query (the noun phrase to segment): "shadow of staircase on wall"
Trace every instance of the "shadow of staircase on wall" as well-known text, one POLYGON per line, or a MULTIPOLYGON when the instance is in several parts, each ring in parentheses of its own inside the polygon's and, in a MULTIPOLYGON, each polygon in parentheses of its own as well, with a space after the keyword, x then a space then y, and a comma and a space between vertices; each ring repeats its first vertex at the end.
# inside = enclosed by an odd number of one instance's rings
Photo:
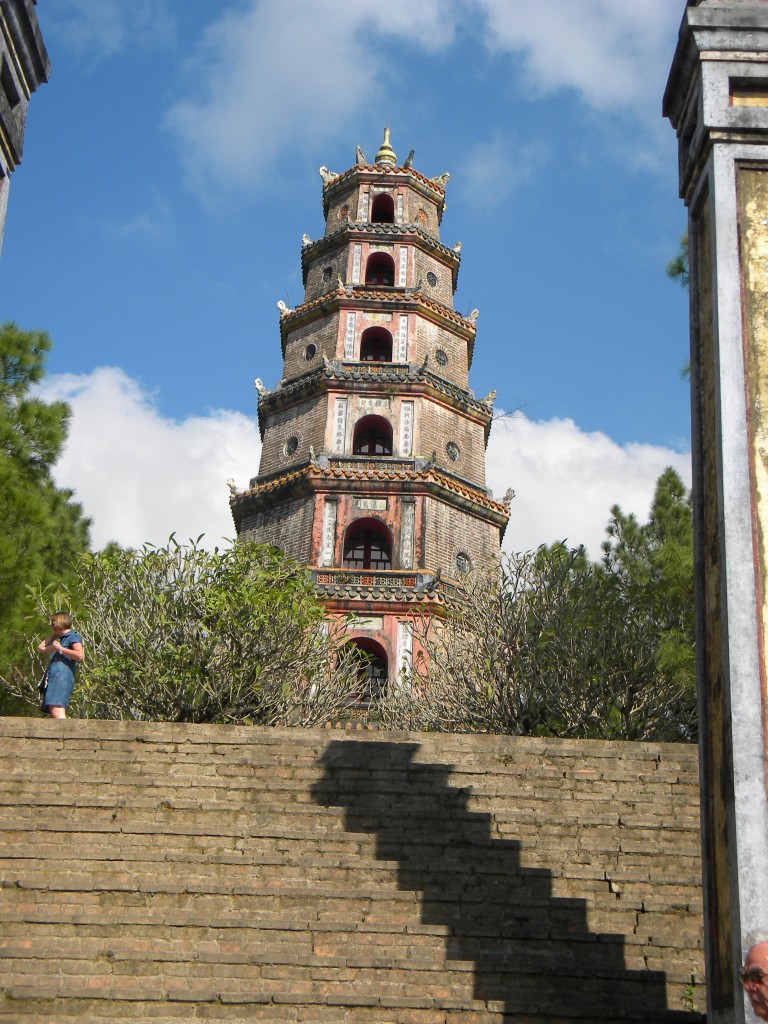
POLYGON ((696 750, 681 746, 428 734, 344 734, 327 730, 0 718, 0 1022, 6 1024, 178 1024, 183 1020, 254 1024, 612 1024, 701 1021, 701 1014, 683 1012, 690 990, 702 1005, 696 750))
MULTIPOLYGON (((521 841, 492 835, 493 815, 468 809, 471 790, 450 786, 451 764, 417 762, 419 743, 331 741, 323 754, 324 776, 313 788, 313 796, 321 805, 345 808, 345 830, 376 836, 376 857, 397 864, 398 886, 421 895, 421 921, 445 936, 447 964, 450 971, 472 970, 472 995, 506 1022, 648 1022, 704 1021, 704 1015, 668 1006, 665 971, 626 968, 624 935, 590 931, 584 898, 554 896, 552 870, 523 865, 521 841)), ((566 863, 572 855, 572 833, 563 825, 562 857, 566 863)), ((463 1005, 447 993, 441 1004, 446 1010, 463 1005)))

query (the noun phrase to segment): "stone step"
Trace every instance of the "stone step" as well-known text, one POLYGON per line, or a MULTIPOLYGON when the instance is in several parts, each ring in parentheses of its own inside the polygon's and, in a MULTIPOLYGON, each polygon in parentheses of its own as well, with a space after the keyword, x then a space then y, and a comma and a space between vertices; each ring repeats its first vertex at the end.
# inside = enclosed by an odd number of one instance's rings
MULTIPOLYGON (((134 776, 150 778, 165 770, 172 778, 187 770, 201 778, 272 773, 274 778, 292 778, 303 773, 316 773, 320 764, 334 772, 350 747, 360 748, 372 758, 367 770, 384 775, 432 765, 435 773, 449 773, 456 781, 471 783, 484 774, 495 795, 504 797, 516 786, 523 792, 568 790, 575 785, 598 795, 607 790, 634 787, 634 798, 645 801, 644 787, 661 793, 673 786, 684 791, 695 786, 691 774, 696 754, 691 750, 685 760, 633 763, 630 751, 620 759, 586 764, 590 754, 586 751, 569 757, 528 759, 520 756, 500 758, 495 750, 452 758, 445 744, 423 736, 415 742, 397 744, 399 757, 387 757, 387 739, 340 741, 318 736, 312 744, 290 741, 277 745, 268 732, 255 728, 241 732, 242 742, 214 749, 204 744, 188 742, 164 747, 152 743, 112 742, 88 744, 73 738, 52 742, 33 737, 16 740, 0 725, 3 751, 12 759, 11 769, 54 769, 57 764, 75 766, 97 774, 118 764, 134 776), (335 743, 336 750, 328 752, 328 742, 335 743)), ((344 765, 344 775, 349 778, 366 770, 365 764, 344 765)), ((89 728, 94 724, 66 722, 60 728, 89 728)), ((418 784, 416 772, 410 782, 418 784)))
MULTIPOLYGON (((155 1003, 140 1000, 130 1002, 131 1015, 115 1015, 113 1006, 126 1006, 126 999, 120 998, 111 1003, 85 994, 80 998, 40 1000, 20 987, 11 992, 5 1002, 0 998, 0 1018, 18 1022, 22 1012, 24 1024, 94 1024, 136 1024, 140 1021, 155 1024, 175 1024, 190 1020, 190 1007, 194 1002, 204 1007, 204 1020, 226 1021, 232 1024, 249 1024, 253 1021, 274 1023, 300 1021, 309 1024, 337 1024, 341 1021, 357 1024, 495 1024, 506 1020, 502 1004, 458 999, 436 1001, 437 1005, 431 1007, 427 999, 406 1000, 402 998, 378 999, 372 996, 349 994, 342 998, 326 997, 305 998, 299 1005, 278 994, 273 997, 254 994, 223 994, 218 998, 202 1002, 196 994, 186 993, 155 1003)), ((559 1024, 583 1024, 584 1017, 558 1017, 559 1024)), ((606 1024, 626 1024, 626 1020, 618 1017, 613 1020, 606 1018, 606 1024)))
POLYGON ((287 831, 281 837, 277 827, 242 830, 232 835, 222 831, 211 837, 199 831, 174 826, 172 835, 163 832, 163 822, 137 827, 137 831, 128 834, 112 829, 89 832, 80 831, 75 820, 67 830, 60 823, 53 832, 41 826, 26 837, 23 846, 11 842, 0 844, 0 858, 4 866, 0 878, 13 879, 14 873, 28 869, 30 861, 49 860, 58 866, 71 865, 76 860, 102 862, 110 868, 130 869, 133 863, 182 865, 187 862, 194 871, 204 862, 222 869, 228 865, 255 869, 284 865, 290 874, 291 867, 316 867, 322 863, 334 868, 400 872, 399 885, 420 887, 429 877, 437 883, 450 882, 452 873, 460 874, 464 885, 535 885, 547 881, 550 887, 578 883, 585 893, 606 889, 618 897, 636 883, 657 885, 656 896, 665 886, 690 887, 692 896, 697 891, 695 865, 690 857, 663 859, 644 858, 641 863, 588 855, 569 863, 567 847, 552 849, 551 856, 526 854, 523 864, 519 848, 489 852, 481 864, 476 858, 461 864, 461 854, 468 858, 477 852, 477 847, 460 845, 443 856, 440 851, 431 856, 434 846, 411 844, 399 859, 393 845, 358 843, 353 836, 346 848, 332 832, 325 839, 312 832, 287 831))
MULTIPOLYGON (((55 987, 26 987, 19 985, 9 990, 4 1000, 0 997, 0 1019, 49 1024, 82 1024, 87 1021, 114 1024, 144 1022, 167 1024, 190 1020, 195 1008, 203 1011, 194 1018, 242 1023, 254 1021, 300 1021, 304 1024, 330 1024, 342 1021, 357 1024, 496 1024, 539 1020, 561 1024, 588 1024, 598 1019, 605 1024, 625 1024, 629 1021, 651 1020, 656 1024, 668 1021, 678 1024, 695 1024, 703 1019, 700 1013, 677 1010, 674 1015, 643 1017, 636 1013, 625 1013, 613 989, 597 994, 598 1002, 592 1009, 582 1009, 576 999, 560 995, 546 1000, 545 1016, 531 1018, 527 1010, 536 994, 524 989, 505 1000, 483 1000, 451 996, 440 998, 381 996, 348 990, 338 995, 274 991, 260 992, 215 992, 209 987, 170 986, 156 1002, 149 997, 135 998, 135 990, 114 987, 104 990, 101 999, 94 997, 94 990, 87 988, 57 999, 55 987), (130 1015, 124 1015, 126 1004, 130 1006, 130 1015), (121 1007, 124 1014, 115 1013, 115 1007, 121 1007), (43 991, 49 998, 40 998, 43 991)), ((620 994, 625 1006, 639 1006, 645 993, 641 988, 620 994)))
MULTIPOLYGON (((26 830, 54 831, 131 832, 241 837, 268 836, 278 830, 307 839, 309 832, 330 836, 374 834, 382 845, 403 838, 403 829, 389 823, 384 815, 343 814, 338 808, 277 803, 229 809, 213 806, 179 806, 171 800, 145 800, 93 803, 75 792, 55 803, 43 801, 5 805, 13 810, 0 810, 0 842, 5 832, 18 832, 21 822, 26 830)), ((491 839, 525 842, 527 850, 570 850, 576 859, 580 853, 617 855, 616 828, 587 822, 540 830, 534 822, 464 812, 462 829, 456 838, 456 847, 486 843, 491 839)), ((640 859, 652 850, 660 862, 666 857, 695 856, 690 844, 691 825, 686 829, 680 820, 671 828, 623 825, 622 841, 618 849, 622 855, 640 859)), ((415 818, 406 822, 409 845, 431 846, 456 817, 448 810, 421 808, 415 818)))
MULTIPOLYGON (((148 789, 151 796, 158 792, 193 802, 249 798, 255 800, 277 794, 295 802, 322 805, 324 798, 312 796, 311 787, 322 778, 317 772, 296 773, 292 778, 275 778, 265 767, 264 778, 196 775, 190 772, 183 779, 162 770, 150 777, 145 774, 133 774, 126 768, 117 768, 118 778, 113 779, 103 764, 89 775, 70 765, 68 769, 54 762, 50 767, 24 770, 19 766, 5 772, 0 785, 0 797, 5 804, 9 798, 66 796, 73 786, 92 797, 108 784, 115 787, 115 796, 133 795, 137 789, 148 789)), ((675 808, 690 818, 695 817, 695 803, 681 806, 680 793, 660 793, 650 800, 639 800, 636 791, 617 787, 596 792, 581 782, 547 792, 511 786, 502 798, 488 789, 485 775, 472 779, 447 777, 450 793, 436 794, 434 785, 425 782, 408 790, 416 805, 431 799, 437 806, 455 804, 459 793, 473 810, 488 811, 503 816, 529 812, 544 802, 568 816, 584 815, 615 824, 625 813, 655 822, 675 808)), ((364 785, 374 792, 380 805, 395 804, 402 789, 402 780, 395 775, 381 780, 374 775, 362 776, 355 787, 348 782, 335 788, 336 803, 347 800, 351 803, 364 785)))
MULTIPOLYGON (((214 926, 167 925, 126 931, 117 920, 88 927, 81 922, 62 925, 51 922, 4 928, 0 946, 0 960, 29 963, 54 955, 57 962, 64 960, 87 960, 173 962, 291 964, 295 965, 403 970, 432 970, 446 963, 445 946, 437 935, 406 931, 382 930, 383 922, 369 922, 379 929, 358 927, 353 941, 331 922, 304 921, 301 928, 288 929, 276 918, 270 927, 218 929, 214 926)), ((601 973, 600 965, 591 960, 588 969, 583 960, 584 944, 575 939, 569 957, 564 957, 560 945, 541 929, 537 935, 535 929, 508 940, 502 948, 489 948, 481 935, 473 942, 464 934, 461 945, 465 954, 472 950, 472 959, 451 962, 453 970, 485 969, 513 975, 557 969, 567 976, 601 973)), ((696 937, 690 929, 669 929, 664 937, 680 951, 694 947, 696 937)), ((628 949, 625 962, 634 959, 636 965, 642 965, 643 945, 648 944, 648 936, 636 936, 635 949, 628 949)), ((690 981, 690 965, 686 962, 683 973, 670 973, 679 980, 690 981)), ((601 968, 612 976, 616 973, 615 963, 601 968)))
POLYGON ((349 873, 358 871, 358 887, 367 880, 380 887, 387 878, 396 891, 427 890, 431 895, 444 889, 448 898, 470 897, 478 889, 507 903, 535 905, 578 892, 583 905, 595 906, 601 904, 627 906, 633 891, 641 895, 644 903, 657 909, 670 900, 677 907, 683 898, 687 904, 698 905, 702 895, 690 878, 684 884, 624 880, 617 875, 587 874, 573 871, 557 875, 540 868, 516 868, 509 871, 484 872, 475 867, 459 874, 449 865, 445 871, 418 865, 412 867, 362 858, 357 865, 348 863, 308 866, 310 862, 290 864, 268 857, 260 864, 257 857, 247 863, 233 863, 232 857, 209 858, 198 855, 192 863, 181 854, 161 860, 121 860, 118 855, 107 861, 99 857, 81 857, 76 850, 76 856, 70 861, 63 852, 53 861, 10 859, 0 875, 0 893, 19 888, 53 887, 74 888, 78 878, 116 876, 137 884, 147 875, 159 880, 171 879, 174 887, 182 888, 187 881, 198 887, 208 878, 227 878, 226 890, 249 883, 258 887, 294 885, 315 888, 317 882, 331 883, 335 876, 341 886, 349 886, 349 873))

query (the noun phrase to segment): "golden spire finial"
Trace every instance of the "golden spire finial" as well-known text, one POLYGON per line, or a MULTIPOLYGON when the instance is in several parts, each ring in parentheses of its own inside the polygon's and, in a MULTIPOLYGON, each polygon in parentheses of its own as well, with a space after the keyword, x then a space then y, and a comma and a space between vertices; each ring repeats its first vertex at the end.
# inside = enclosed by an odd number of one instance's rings
POLYGON ((397 160, 396 155, 390 144, 390 129, 385 126, 383 141, 375 157, 375 164, 389 164, 395 167, 397 160))

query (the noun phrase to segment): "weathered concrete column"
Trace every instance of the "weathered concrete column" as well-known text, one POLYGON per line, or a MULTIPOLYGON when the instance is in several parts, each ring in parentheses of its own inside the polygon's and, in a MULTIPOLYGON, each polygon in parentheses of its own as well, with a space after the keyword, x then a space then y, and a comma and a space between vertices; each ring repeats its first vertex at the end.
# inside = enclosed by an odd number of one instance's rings
POLYGON ((753 1021, 736 977, 749 931, 768 927, 768 803, 766 797, 766 647, 768 563, 768 1, 756 0, 691 0, 685 14, 664 100, 664 110, 679 138, 680 190, 689 211, 691 290, 691 364, 697 605, 697 640, 700 690, 702 807, 709 1023, 753 1021))

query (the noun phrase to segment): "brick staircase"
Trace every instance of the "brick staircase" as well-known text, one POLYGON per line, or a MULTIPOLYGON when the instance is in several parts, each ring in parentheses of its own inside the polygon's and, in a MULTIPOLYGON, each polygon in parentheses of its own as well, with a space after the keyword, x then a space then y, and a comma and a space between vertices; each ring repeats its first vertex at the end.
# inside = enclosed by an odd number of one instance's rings
POLYGON ((703 1021, 701 897, 695 750, 687 746, 560 741, 497 737, 42 720, 0 718, 0 1023, 50 1024, 206 1021, 359 1024, 523 1024, 703 1021))

